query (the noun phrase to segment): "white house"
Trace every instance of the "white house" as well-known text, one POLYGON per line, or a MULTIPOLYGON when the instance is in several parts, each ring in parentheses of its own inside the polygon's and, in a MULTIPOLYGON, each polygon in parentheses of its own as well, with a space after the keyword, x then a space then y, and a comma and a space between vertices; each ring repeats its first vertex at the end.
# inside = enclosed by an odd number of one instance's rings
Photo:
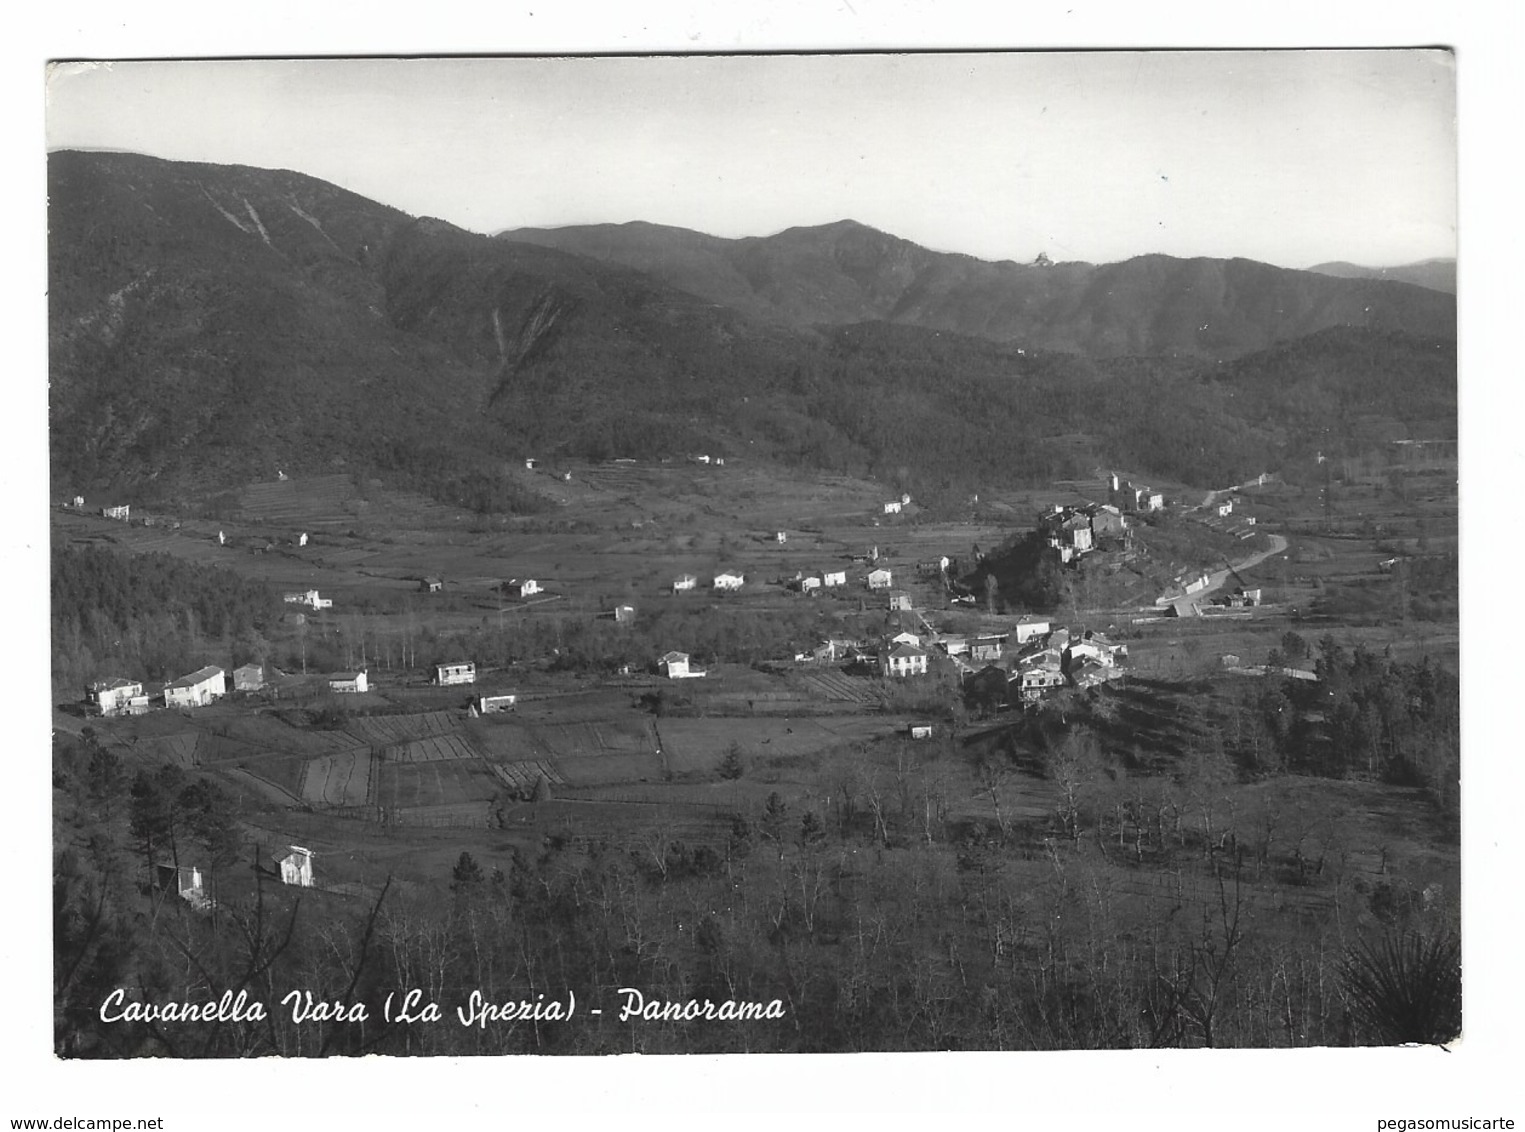
POLYGON ((352 673, 336 673, 328 678, 328 687, 331 692, 344 694, 363 693, 368 692, 368 679, 366 670, 352 673))
POLYGON ((1230 499, 1219 504, 1216 509, 1216 512, 1219 517, 1226 517, 1233 512, 1233 501, 1230 499))
POLYGON ((109 506, 102 508, 101 515, 106 518, 124 521, 129 521, 130 513, 130 505, 121 505, 109 506))
POLYGON ((203 706, 226 694, 226 681, 224 672, 220 667, 208 666, 165 685, 164 690, 166 707, 190 707, 203 706))
POLYGON ((890 591, 888 608, 892 611, 911 611, 913 607, 910 594, 903 591, 890 591))
POLYGON ((261 665, 251 664, 236 668, 233 673, 234 691, 258 691, 264 687, 263 669, 261 665))
POLYGON ((522 598, 544 592, 537 580, 531 579, 511 579, 507 584, 508 591, 522 598))
POLYGON ((480 697, 478 703, 480 714, 490 714, 506 712, 514 710, 518 697, 512 693, 480 697))
POLYGON ((126 714, 142 714, 148 710, 148 702, 140 683, 116 677, 92 683, 88 691, 88 698, 94 698, 103 716, 126 714))
POLYGON ((882 651, 880 657, 881 675, 900 678, 924 674, 927 672, 928 654, 918 647, 903 643, 895 648, 882 651))
POLYGON ((284 884, 305 887, 312 887, 314 883, 312 862, 313 854, 311 850, 291 844, 285 853, 275 856, 280 869, 281 879, 284 884))
POLYGON ((294 591, 283 594, 284 603, 307 606, 315 610, 332 608, 333 604, 332 600, 321 598, 318 590, 314 589, 306 591, 294 591))
POLYGON ((903 631, 889 638, 889 645, 909 645, 915 647, 919 647, 921 643, 920 637, 916 634, 908 631, 903 631))
POLYGON ((898 500, 887 501, 883 505, 883 514, 897 514, 901 512, 902 508, 902 503, 898 500))
POLYGON ((892 583, 892 572, 887 568, 877 568, 867 574, 867 585, 870 590, 886 590, 890 588, 892 583))
POLYGON ((1038 637, 1047 635, 1051 630, 1051 624, 1050 619, 1028 615, 1019 619, 1013 629, 1013 635, 1018 645, 1024 644, 1038 637))
POLYGON ((744 586, 744 574, 732 571, 727 571, 714 576, 712 588, 717 591, 738 591, 744 586))
POLYGON ((1065 686, 1066 678, 1058 668, 1047 665, 1034 665, 1021 670, 1019 678, 1020 695, 1025 699, 1033 699, 1042 695, 1044 691, 1065 686))
POLYGON ((787 532, 781 530, 776 532, 775 537, 776 542, 780 544, 786 543, 788 538, 787 532))
POLYGON ((160 886, 167 889, 173 885, 177 895, 199 909, 205 909, 210 903, 205 891, 203 878, 198 867, 191 865, 176 866, 171 863, 162 863, 156 866, 160 886))
POLYGON ((307 547, 309 535, 305 532, 302 532, 299 536, 298 543, 299 547, 307 547))
POLYGON ((845 657, 857 646, 857 642, 841 638, 829 638, 807 653, 796 654, 796 660, 803 662, 828 662, 840 660, 845 657))
POLYGON ((634 622, 636 615, 636 608, 632 605, 626 604, 616 605, 613 611, 614 620, 618 623, 626 624, 634 622))
POLYGON ((820 575, 807 575, 800 578, 797 583, 799 590, 803 593, 810 593, 821 589, 823 584, 820 575))
POLYGON ((695 576, 690 574, 684 574, 675 579, 672 584, 672 592, 679 593, 694 590, 697 584, 697 580, 695 576))
POLYGON ((846 571, 836 571, 823 573, 822 582, 824 587, 829 588, 845 586, 846 582, 846 571))
POLYGON ((691 669, 689 654, 673 651, 660 658, 658 662, 659 671, 670 679, 680 679, 702 677, 706 674, 702 671, 691 669))
POLYGON ((474 662, 452 662, 436 665, 436 678, 435 683, 442 686, 449 685, 472 684, 476 683, 476 671, 474 662))
POLYGON ((72 504, 74 509, 79 510, 83 509, 85 502, 84 496, 77 495, 73 497, 72 504))
POLYGON ((1004 650, 1005 637, 997 635, 981 635, 973 638, 970 642, 970 653, 974 660, 994 661, 999 660, 1004 650))

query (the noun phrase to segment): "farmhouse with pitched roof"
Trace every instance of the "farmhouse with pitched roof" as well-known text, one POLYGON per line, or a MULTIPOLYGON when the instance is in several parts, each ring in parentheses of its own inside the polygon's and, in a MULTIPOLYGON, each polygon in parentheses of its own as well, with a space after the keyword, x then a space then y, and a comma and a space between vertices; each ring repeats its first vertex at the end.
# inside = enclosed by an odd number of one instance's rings
POLYGON ((165 685, 163 693, 167 707, 192 707, 203 706, 226 694, 225 673, 220 667, 208 666, 165 685))
POLYGON ((142 714, 148 710, 148 701, 143 692, 143 684, 116 677, 94 682, 87 691, 87 698, 94 700, 103 716, 130 714, 142 714))

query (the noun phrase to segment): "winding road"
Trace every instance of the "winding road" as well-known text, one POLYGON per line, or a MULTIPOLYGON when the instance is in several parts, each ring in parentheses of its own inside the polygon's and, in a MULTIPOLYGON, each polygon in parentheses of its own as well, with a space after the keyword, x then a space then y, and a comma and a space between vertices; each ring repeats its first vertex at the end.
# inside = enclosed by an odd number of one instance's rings
POLYGON ((1209 574, 1209 584, 1204 588, 1189 595, 1182 592, 1171 594, 1167 593, 1156 599, 1156 605, 1167 605, 1184 597, 1189 597, 1194 601, 1201 600, 1221 588, 1232 571, 1240 571, 1250 569, 1271 557, 1286 551, 1289 544, 1284 536, 1277 534, 1270 534, 1271 546, 1267 549, 1252 555, 1232 565, 1209 574))

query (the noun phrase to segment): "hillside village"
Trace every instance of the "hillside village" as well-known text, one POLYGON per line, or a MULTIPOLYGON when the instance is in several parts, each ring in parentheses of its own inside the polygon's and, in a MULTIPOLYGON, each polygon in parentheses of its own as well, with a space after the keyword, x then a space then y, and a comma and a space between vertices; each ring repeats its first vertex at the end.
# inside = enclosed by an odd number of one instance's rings
MULTIPOLYGON (((1026 614, 977 634, 942 632, 931 621, 939 609, 974 603, 975 597, 961 581, 960 559, 947 554, 892 568, 876 546, 850 556, 858 570, 851 590, 884 601, 886 628, 877 638, 831 638, 806 651, 773 660, 776 665, 837 665, 844 671, 899 681, 927 675, 942 664, 961 682, 977 682, 984 700, 1000 678, 1009 688, 1005 701, 1019 706, 1066 687, 1087 688, 1126 675, 1127 647, 1091 629, 1057 626, 1051 617, 1026 614), (920 601, 896 585, 897 569, 920 586, 920 601)), ((210 665, 157 686, 114 674, 92 681, 85 697, 92 711, 103 716, 136 715, 157 708, 203 707, 229 694, 269 699, 368 692, 371 678, 366 670, 316 675, 283 673, 274 666, 247 664, 234 669, 230 687, 224 668, 210 665)), ((1125 562, 1133 552, 1137 519, 1165 510, 1164 494, 1111 473, 1107 478, 1108 502, 1048 505, 1038 513, 1034 530, 1058 565, 1069 566, 1089 556, 1114 555, 1125 562)), ((849 569, 802 570, 758 584, 807 596, 849 593, 849 569)), ((652 659, 646 671, 668 679, 692 679, 706 675, 685 652, 671 651, 652 659)), ((535 578, 509 578, 495 588, 509 601, 555 601, 560 597, 535 578)), ((1201 613, 1199 605, 1188 600, 1208 587, 1206 571, 1178 578, 1183 598, 1157 601, 1176 617, 1201 613)), ((465 659, 437 665, 432 683, 441 687, 477 683, 477 663, 465 659)), ((749 589, 745 572, 726 569, 714 573, 707 582, 711 596, 743 595, 749 589)), ((311 588, 282 593, 283 602, 314 614, 335 610, 334 600, 311 588)), ((1260 604, 1260 588, 1242 589, 1212 602, 1233 609, 1260 604)), ((674 576, 670 589, 674 597, 697 592, 701 579, 691 572, 674 576)), ((418 578, 419 593, 443 594, 448 585, 438 574, 418 578)), ((636 606, 620 604, 602 614, 621 624, 635 621, 636 606)), ((255 539, 262 548, 280 541, 299 548, 309 547, 308 531, 280 540, 255 539)), ((913 502, 908 493, 883 505, 883 515, 898 515, 913 502)), ((103 508, 103 516, 130 523, 127 506, 103 508)), ((78 513, 85 505, 78 495, 61 506, 78 513)), ((1214 506, 1218 520, 1232 512, 1230 501, 1214 506)), ((789 542, 788 530, 777 530, 772 539, 781 547, 789 542)), ((137 521, 148 527, 166 522, 145 514, 137 521)), ((226 533, 218 529, 217 545, 231 550, 226 533)), ((695 456, 690 463, 710 465, 708 456, 695 456)), ((472 711, 489 710, 475 702, 472 711)))

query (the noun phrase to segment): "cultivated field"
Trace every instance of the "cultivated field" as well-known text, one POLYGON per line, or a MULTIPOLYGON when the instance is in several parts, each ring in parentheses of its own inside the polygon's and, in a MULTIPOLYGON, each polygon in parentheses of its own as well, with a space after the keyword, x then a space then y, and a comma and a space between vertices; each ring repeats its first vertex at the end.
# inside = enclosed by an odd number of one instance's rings
POLYGON ((477 760, 441 760, 432 762, 382 762, 376 768, 374 802, 390 811, 399 808, 445 805, 490 801, 501 788, 499 781, 477 760))
MULTIPOLYGON (((733 743, 746 758, 786 758, 812 755, 844 742, 848 737, 814 718, 781 719, 767 718, 746 718, 662 719, 657 726, 663 753, 674 774, 711 773, 717 768, 733 743)), ((883 718, 864 722, 859 734, 863 737, 888 734, 892 728, 883 718)))
POLYGON ((309 760, 306 764, 300 787, 301 800, 313 805, 339 807, 364 805, 371 800, 370 791, 373 776, 373 759, 368 751, 352 751, 309 760))
POLYGON ((463 737, 453 734, 417 740, 407 743, 388 746, 381 749, 380 756, 383 762, 423 763, 478 758, 477 754, 463 737))
POLYGON ((374 745, 406 743, 411 740, 452 734, 459 729, 463 719, 462 714, 447 712, 431 712, 411 715, 382 715, 353 718, 345 724, 345 729, 362 741, 374 745))

